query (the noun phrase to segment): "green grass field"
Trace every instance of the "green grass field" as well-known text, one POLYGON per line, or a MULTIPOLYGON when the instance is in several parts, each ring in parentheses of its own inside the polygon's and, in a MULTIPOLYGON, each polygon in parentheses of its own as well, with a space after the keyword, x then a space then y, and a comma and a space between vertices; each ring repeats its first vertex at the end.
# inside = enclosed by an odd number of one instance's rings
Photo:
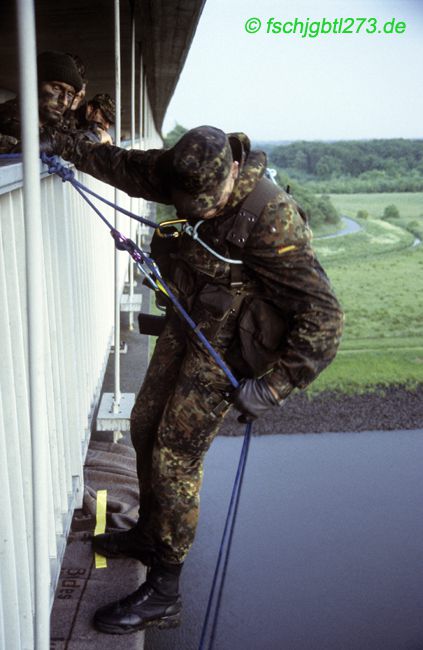
POLYGON ((417 192, 415 193, 390 193, 368 194, 334 194, 330 195, 333 203, 340 213, 354 218, 359 210, 367 210, 370 217, 379 218, 383 213, 384 208, 389 205, 393 204, 397 206, 401 215, 414 219, 418 217, 423 217, 423 192, 417 192))
POLYGON ((314 242, 315 250, 330 278, 346 314, 345 331, 337 358, 309 389, 310 394, 327 389, 345 392, 362 392, 383 386, 404 385, 412 388, 423 382, 423 245, 416 245, 416 236, 423 232, 423 193, 406 194, 333 195, 331 199, 342 214, 355 217, 357 210, 368 210, 369 219, 360 220, 362 232, 314 242), (400 211, 400 219, 388 223, 380 219, 385 207, 394 203, 400 211), (410 222, 414 222, 413 235, 407 228, 410 222))

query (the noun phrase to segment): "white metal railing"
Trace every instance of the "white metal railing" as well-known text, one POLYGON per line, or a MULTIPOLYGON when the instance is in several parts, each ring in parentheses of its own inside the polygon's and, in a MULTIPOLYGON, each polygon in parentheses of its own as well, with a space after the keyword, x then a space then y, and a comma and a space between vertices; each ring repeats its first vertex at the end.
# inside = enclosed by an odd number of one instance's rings
MULTIPOLYGON (((63 184, 58 178, 44 176, 39 186, 34 0, 17 0, 21 110, 22 114, 23 164, 0 167, 0 335, 1 339, 0 400, 0 650, 47 650, 49 642, 49 607, 52 603, 74 507, 82 503, 83 465, 89 440, 93 412, 97 403, 113 333, 119 350, 119 302, 128 268, 128 257, 121 253, 114 262, 114 244, 104 225, 69 184, 63 184)), ((140 142, 142 148, 161 147, 161 140, 156 132, 146 91, 145 72, 140 60, 140 142)), ((115 0, 117 139, 119 144, 120 88, 119 0, 115 0)), ((116 198, 114 189, 79 173, 80 180, 110 200, 116 198)), ((117 197, 121 206, 146 214, 145 201, 133 200, 119 192, 117 197)), ((118 223, 125 235, 130 233, 129 223, 122 217, 118 223)), ((132 35, 132 78, 135 64, 134 50, 135 33, 133 24, 132 35)), ((113 209, 101 206, 105 216, 113 223, 113 209)), ((115 397, 119 398, 119 379, 116 375, 115 397)), ((135 111, 135 95, 132 91, 131 116, 135 111)), ((118 371, 119 357, 116 353, 115 366, 118 371)), ((132 145, 135 130, 131 124, 132 145)))
MULTIPOLYGON (((50 603, 52 601, 74 507, 82 503, 83 465, 89 440, 93 412, 97 403, 113 335, 114 311, 114 243, 103 223, 70 185, 48 175, 41 180, 41 195, 42 259, 44 271, 39 308, 44 328, 45 342, 43 384, 44 411, 43 419, 47 432, 48 444, 45 479, 48 495, 48 519, 46 523, 50 562, 50 603)), ((27 241, 23 205, 23 192, 19 179, 21 165, 12 165, 4 175, 12 190, 0 193, 0 330, 1 343, 0 389, 0 649, 10 650, 33 649, 34 583, 32 449, 29 409, 30 382, 28 372, 28 353, 27 272, 31 273, 31 242, 27 241)), ((113 202, 114 188, 78 172, 78 179, 113 202)), ((120 193, 120 206, 145 215, 145 202, 120 193)), ((118 260, 118 287, 122 293, 128 269, 128 255, 120 252, 118 260)), ((104 205, 102 212, 113 224, 113 209, 104 205)), ((122 217, 121 222, 122 232, 129 234, 129 219, 122 217)))

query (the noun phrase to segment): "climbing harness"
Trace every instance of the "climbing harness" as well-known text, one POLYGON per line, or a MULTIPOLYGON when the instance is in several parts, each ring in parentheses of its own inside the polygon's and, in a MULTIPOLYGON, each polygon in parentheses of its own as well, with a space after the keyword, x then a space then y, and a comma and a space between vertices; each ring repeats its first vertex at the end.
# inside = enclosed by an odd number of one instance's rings
POLYGON ((242 265, 243 261, 238 259, 226 258, 213 249, 199 237, 198 232, 200 225, 204 223, 204 220, 200 220, 193 226, 189 224, 187 219, 183 219, 175 219, 163 221, 156 227, 156 231, 159 237, 164 238, 178 238, 183 233, 185 233, 198 243, 215 257, 229 264, 238 264, 242 265), (170 233, 163 232, 163 228, 176 225, 182 225, 181 233, 174 228, 170 233))
MULTIPOLYGON (((60 175, 63 182, 68 181, 96 213, 109 229, 117 250, 127 251, 149 283, 154 289, 164 292, 211 355, 217 364, 225 373, 234 388, 238 387, 239 383, 231 371, 180 303, 163 278, 157 265, 134 241, 124 236, 109 222, 86 194, 90 195, 121 212, 127 216, 153 228, 160 233, 160 229, 171 222, 158 224, 135 214, 109 201, 88 188, 76 179, 73 170, 63 165, 57 156, 51 156, 41 153, 41 161, 48 166, 48 173, 60 175), (144 270, 143 265, 147 267, 148 271, 144 270)), ((252 422, 246 425, 243 444, 219 550, 217 562, 210 592, 198 650, 206 650, 206 636, 214 605, 214 613, 209 636, 208 650, 212 650, 215 637, 232 541, 251 436, 252 422)), ((173 220, 173 223, 183 223, 182 230, 218 258, 231 264, 242 264, 241 260, 228 259, 220 255, 199 238, 197 230, 203 221, 199 221, 193 228, 183 220, 173 220)), ((0 160, 15 159, 21 158, 21 154, 0 154, 0 160)))

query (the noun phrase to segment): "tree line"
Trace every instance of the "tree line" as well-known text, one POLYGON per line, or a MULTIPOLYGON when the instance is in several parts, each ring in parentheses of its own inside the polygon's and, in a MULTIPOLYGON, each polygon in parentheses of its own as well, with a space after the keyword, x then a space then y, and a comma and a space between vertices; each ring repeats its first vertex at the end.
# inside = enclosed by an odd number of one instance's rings
POLYGON ((399 139, 380 139, 363 141, 313 142, 302 141, 273 147, 269 153, 270 163, 281 169, 289 177, 301 182, 308 182, 308 187, 317 192, 374 192, 423 191, 423 140, 399 139))

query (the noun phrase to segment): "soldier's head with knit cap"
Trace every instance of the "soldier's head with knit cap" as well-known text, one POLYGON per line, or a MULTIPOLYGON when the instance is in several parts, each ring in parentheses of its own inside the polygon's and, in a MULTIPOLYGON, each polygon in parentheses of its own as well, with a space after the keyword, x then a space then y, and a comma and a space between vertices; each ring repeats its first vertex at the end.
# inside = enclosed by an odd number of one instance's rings
POLYGON ((39 54, 37 60, 39 95, 39 112, 40 124, 56 124, 60 122, 64 113, 71 105, 76 93, 80 91, 83 85, 83 81, 75 62, 71 56, 63 52, 47 51, 39 54))

